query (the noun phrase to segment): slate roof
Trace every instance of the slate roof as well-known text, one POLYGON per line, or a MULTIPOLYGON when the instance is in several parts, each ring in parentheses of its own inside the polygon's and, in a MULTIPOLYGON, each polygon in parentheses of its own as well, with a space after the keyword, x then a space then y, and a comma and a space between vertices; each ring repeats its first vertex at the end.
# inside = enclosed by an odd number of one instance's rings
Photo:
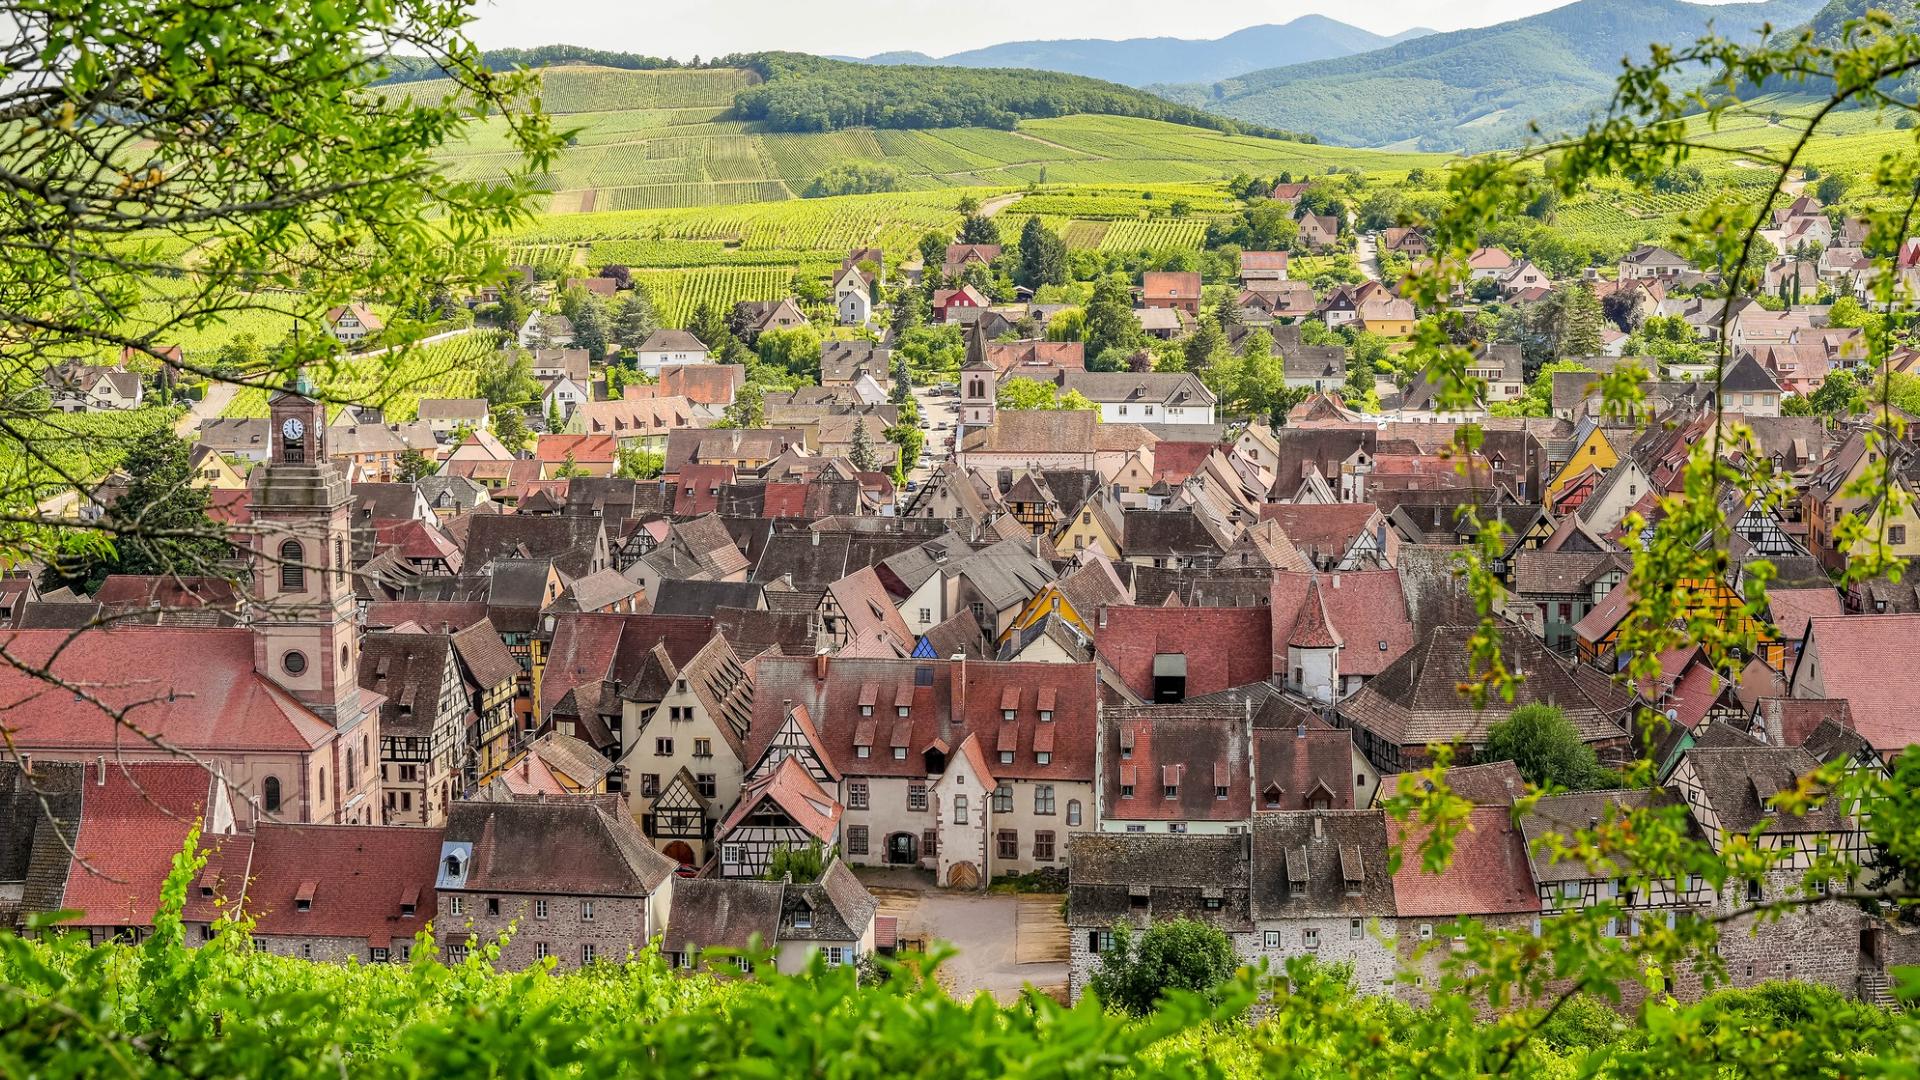
POLYGON ((1349 809, 1337 811, 1298 811, 1255 814, 1252 826, 1252 909, 1255 919, 1393 916, 1397 913, 1385 815, 1382 811, 1349 809))
MULTIPOLYGON (((17 760, 0 761, 0 883, 19 883, 19 910, 26 912, 60 911, 71 860, 70 848, 80 816, 87 766, 77 762, 35 762, 30 782, 17 760)), ((15 911, 0 903, 0 922, 11 925, 15 911)))
POLYGON ((674 901, 661 949, 666 953, 682 953, 702 949, 773 948, 778 938, 785 887, 782 883, 741 878, 692 878, 675 883, 674 901))
POLYGON ((675 872, 676 864, 652 847, 618 796, 573 796, 480 803, 456 803, 450 808, 444 838, 447 843, 471 843, 473 852, 461 888, 470 892, 490 892, 617 896, 651 895, 675 872))
POLYGON ((1542 703, 1558 705, 1585 741, 1606 741, 1626 738, 1615 703, 1596 700, 1537 638, 1517 629, 1502 636, 1501 646, 1508 670, 1525 674, 1511 702, 1493 702, 1478 710, 1458 689, 1470 677, 1468 640, 1475 628, 1468 626, 1438 627, 1338 707, 1342 716, 1389 744, 1414 747, 1455 742, 1483 746, 1490 726, 1521 705, 1542 703))
POLYGON ((1624 552, 1548 551, 1536 549, 1522 549, 1513 556, 1513 592, 1520 596, 1562 596, 1589 593, 1593 581, 1611 570, 1629 570, 1630 561, 1624 552))
POLYGON ((1246 834, 1216 835, 1177 835, 1085 832, 1070 834, 1068 848, 1072 871, 1068 892, 1068 924, 1077 927, 1109 928, 1122 921, 1144 926, 1148 917, 1157 920, 1188 916, 1232 931, 1253 929, 1249 893, 1250 840, 1246 834), (1148 899, 1145 908, 1135 908, 1131 895, 1137 890, 1148 899), (1218 910, 1206 907, 1208 896, 1221 900, 1218 910))
POLYGON ((429 738, 439 721, 442 693, 449 671, 458 671, 448 664, 452 649, 451 637, 443 634, 379 632, 362 635, 357 674, 361 688, 385 696, 380 711, 380 732, 381 736, 429 738))
POLYGON ((1594 866, 1579 859, 1553 859, 1543 852, 1543 837, 1552 834, 1561 838, 1557 846, 1564 846, 1581 830, 1623 822, 1627 814, 1679 801, 1677 793, 1669 789, 1623 789, 1607 791, 1586 791, 1542 796, 1521 819, 1520 826, 1536 882, 1542 884, 1595 879, 1612 879, 1622 876, 1629 869, 1610 860, 1594 866))
POLYGON ((1683 765, 1690 763, 1706 799, 1717 816, 1722 831, 1744 833, 1765 821, 1767 832, 1781 834, 1836 832, 1848 827, 1837 800, 1826 799, 1802 815, 1766 810, 1767 802, 1780 791, 1792 792, 1800 778, 1820 768, 1820 761, 1802 747, 1755 747, 1745 748, 1691 748, 1682 756, 1683 765))

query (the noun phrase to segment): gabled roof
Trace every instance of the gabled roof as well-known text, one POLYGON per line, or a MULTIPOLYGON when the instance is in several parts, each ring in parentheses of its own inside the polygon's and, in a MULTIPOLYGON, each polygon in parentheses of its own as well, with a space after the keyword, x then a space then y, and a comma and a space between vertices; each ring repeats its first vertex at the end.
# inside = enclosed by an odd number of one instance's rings
MULTIPOLYGON (((652 847, 618 796, 572 796, 559 798, 520 798, 482 803, 455 803, 450 810, 443 842, 447 845, 467 845, 471 853, 456 887, 469 891, 618 896, 650 895, 671 877, 677 865, 652 847)), ((437 887, 451 887, 443 865, 437 887)))
POLYGON ((1250 814, 1248 717, 1242 708, 1178 704, 1107 707, 1100 717, 1102 814, 1116 820, 1245 821, 1250 814), (1170 799, 1165 794, 1169 787, 1177 793, 1170 799))
MULTIPOLYGON (((161 887, 190 828, 208 814, 216 780, 206 767, 194 762, 112 762, 94 766, 84 771, 77 828, 63 846, 70 848, 61 906, 82 912, 81 926, 150 926, 161 897, 161 887)), ((203 842, 210 847, 219 842, 219 836, 208 835, 203 842)))
POLYGON ((1255 814, 1252 827, 1252 905, 1256 919, 1395 916, 1397 912, 1390 864, 1386 816, 1382 811, 1345 809, 1336 811, 1293 811, 1255 814))
POLYGON ((1840 617, 1815 617, 1808 619, 1807 642, 1799 664, 1817 663, 1819 684, 1827 698, 1847 698, 1856 729, 1882 754, 1891 756, 1920 741, 1920 722, 1912 705, 1920 696, 1920 614, 1863 614, 1840 617))
POLYGON ((1434 743, 1484 744, 1488 729, 1514 709, 1530 703, 1557 704, 1585 741, 1623 740, 1627 733, 1620 723, 1625 701, 1597 700, 1537 637, 1516 628, 1502 635, 1501 648, 1508 671, 1523 675, 1512 701, 1493 701, 1478 709, 1459 689, 1472 678, 1469 640, 1476 630, 1469 626, 1441 626, 1339 706, 1340 713, 1351 722, 1391 745, 1421 747, 1434 743))
POLYGON ((775 808, 795 825, 824 844, 832 845, 836 840, 844 808, 823 789, 796 757, 786 756, 773 769, 747 783, 732 811, 718 828, 716 835, 724 839, 754 815, 766 815, 775 808))

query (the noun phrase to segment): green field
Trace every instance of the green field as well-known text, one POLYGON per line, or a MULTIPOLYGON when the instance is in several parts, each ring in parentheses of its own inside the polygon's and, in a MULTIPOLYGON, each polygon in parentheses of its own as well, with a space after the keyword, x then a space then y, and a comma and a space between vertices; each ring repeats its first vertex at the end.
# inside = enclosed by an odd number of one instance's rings
MULTIPOLYGON (((499 335, 489 331, 473 331, 440 341, 429 343, 403 353, 361 358, 344 358, 310 373, 320 391, 328 397, 382 407, 388 421, 408 421, 416 418, 420 398, 476 397, 476 362, 499 347, 499 335)), ((240 389, 222 412, 223 417, 257 418, 267 416, 268 388, 248 387, 240 389)))
MULTIPOLYGON (((1219 133, 1158 121, 1112 116, 1075 116, 1025 121, 1016 129, 856 130, 800 134, 760 132, 725 117, 735 93, 750 83, 750 73, 727 70, 631 71, 567 65, 545 71, 541 101, 573 139, 551 168, 536 179, 550 194, 548 211, 563 214, 794 199, 826 167, 852 159, 893 165, 905 190, 1045 184, 1124 184, 1207 183, 1243 172, 1320 172, 1345 166, 1387 176, 1444 161, 1440 155, 1357 150, 1219 133)), ((478 122, 464 142, 443 154, 450 176, 483 180, 517 166, 502 118, 478 122)), ((439 97, 448 84, 426 81, 383 89, 384 93, 439 97)))

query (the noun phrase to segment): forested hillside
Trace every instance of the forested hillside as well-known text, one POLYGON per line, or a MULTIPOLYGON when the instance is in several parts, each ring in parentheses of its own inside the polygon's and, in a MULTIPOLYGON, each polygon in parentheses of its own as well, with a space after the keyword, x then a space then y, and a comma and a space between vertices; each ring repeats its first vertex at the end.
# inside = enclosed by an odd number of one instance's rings
POLYGON ((1702 5, 1670 0, 1581 0, 1542 14, 1493 26, 1428 36, 1365 54, 1266 70, 1204 86, 1157 87, 1171 99, 1253 123, 1312 133, 1329 141, 1355 146, 1413 145, 1430 150, 1476 150, 1512 145, 1524 138, 1529 122, 1551 129, 1573 124, 1612 90, 1623 56, 1644 57, 1650 43, 1684 44, 1711 30, 1751 41, 1764 23, 1776 31, 1802 23, 1819 8, 1818 0, 1774 0, 1756 4, 1702 5))
POLYGON ((854 127, 921 129, 973 126, 1010 129, 1021 119, 1092 113, 1139 117, 1228 132, 1294 137, 1260 123, 1243 124, 1121 85, 1056 72, 916 66, 880 66, 839 61, 795 53, 760 53, 722 58, 726 62, 756 71, 764 81, 737 94, 734 108, 739 118, 764 123, 775 131, 828 131, 854 127))
POLYGON ((1113 39, 1096 38, 1012 41, 935 58, 911 53, 882 54, 865 59, 867 63, 930 64, 976 68, 1028 68, 1082 75, 1133 86, 1164 82, 1212 81, 1277 66, 1350 55, 1384 47, 1432 32, 1417 29, 1387 37, 1320 15, 1305 15, 1283 24, 1254 25, 1216 39, 1198 40, 1170 37, 1113 39))

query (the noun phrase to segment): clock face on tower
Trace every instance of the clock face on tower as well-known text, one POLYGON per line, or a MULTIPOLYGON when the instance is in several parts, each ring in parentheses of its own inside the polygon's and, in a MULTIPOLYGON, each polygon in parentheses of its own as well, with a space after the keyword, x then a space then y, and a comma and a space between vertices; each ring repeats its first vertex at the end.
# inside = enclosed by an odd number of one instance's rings
POLYGON ((298 417, 289 417, 283 422, 282 429, 284 438, 289 441, 297 441, 304 435, 304 424, 298 417))

